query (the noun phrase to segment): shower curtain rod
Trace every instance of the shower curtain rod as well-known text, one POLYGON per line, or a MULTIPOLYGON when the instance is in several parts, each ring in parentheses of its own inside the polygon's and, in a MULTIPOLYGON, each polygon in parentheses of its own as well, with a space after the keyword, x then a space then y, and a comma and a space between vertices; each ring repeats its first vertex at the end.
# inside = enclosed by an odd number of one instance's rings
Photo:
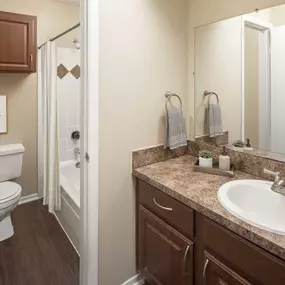
MULTIPOLYGON (((49 41, 53 41, 61 37, 75 29, 79 27, 80 25, 80 23, 77 23, 77 24, 67 30, 56 36, 50 39, 49 41)), ((47 43, 46 41, 45 43, 44 43, 37 48, 39 49, 47 43)))

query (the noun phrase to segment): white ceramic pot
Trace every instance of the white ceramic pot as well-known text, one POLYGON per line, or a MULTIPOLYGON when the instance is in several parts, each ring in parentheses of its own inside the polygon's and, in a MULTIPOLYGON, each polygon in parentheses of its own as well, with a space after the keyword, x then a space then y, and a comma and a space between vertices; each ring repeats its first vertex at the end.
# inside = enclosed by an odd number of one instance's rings
POLYGON ((201 167, 205 167, 212 168, 213 164, 213 159, 211 158, 205 158, 199 157, 199 166, 201 167))

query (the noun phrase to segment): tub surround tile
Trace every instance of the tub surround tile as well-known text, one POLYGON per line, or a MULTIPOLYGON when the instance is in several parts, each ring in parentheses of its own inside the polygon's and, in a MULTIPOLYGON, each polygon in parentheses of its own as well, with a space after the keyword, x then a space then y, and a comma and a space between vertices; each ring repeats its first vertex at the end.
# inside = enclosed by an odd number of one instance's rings
POLYGON ((78 65, 77 65, 73 67, 70 72, 76 79, 79 79, 80 77, 80 72, 81 74, 80 70, 80 66, 78 65))
MULTIPOLYGON (((227 212, 220 204, 217 197, 217 192, 220 186, 229 181, 236 179, 260 179, 259 177, 251 174, 242 172, 237 170, 234 178, 220 176, 197 172, 194 172, 193 165, 197 159, 195 156, 186 155, 144 166, 133 170, 133 175, 155 187, 213 220, 231 230, 242 236, 248 240, 281 258, 285 261, 285 236, 272 233, 259 229, 244 222, 227 212)), ((196 146, 190 143, 191 151, 197 152, 196 146)), ((250 162, 252 167, 261 162, 259 161, 250 162)), ((260 171, 254 171, 258 174, 260 171)), ((236 158, 237 162, 240 158, 236 158)))
POLYGON ((134 150, 132 153, 132 168, 134 169, 143 166, 155 163, 183 155, 187 153, 187 146, 185 147, 181 147, 174 150, 170 150, 169 148, 165 149, 163 145, 160 145, 156 146, 143 149, 138 150, 134 150))
POLYGON ((58 64, 57 71, 57 76, 61 79, 65 77, 68 73, 69 72, 66 67, 62 64, 60 64, 59 66, 58 64))
POLYGON ((75 147, 80 146, 80 142, 78 140, 78 144, 74 144, 71 138, 71 133, 75 130, 80 130, 80 110, 79 106, 80 98, 80 53, 74 49, 64 48, 57 48, 58 71, 57 86, 57 90, 59 102, 59 136, 61 140, 65 140, 65 145, 63 144, 60 145, 60 151, 61 161, 65 161, 67 160, 74 159, 73 151, 75 147))

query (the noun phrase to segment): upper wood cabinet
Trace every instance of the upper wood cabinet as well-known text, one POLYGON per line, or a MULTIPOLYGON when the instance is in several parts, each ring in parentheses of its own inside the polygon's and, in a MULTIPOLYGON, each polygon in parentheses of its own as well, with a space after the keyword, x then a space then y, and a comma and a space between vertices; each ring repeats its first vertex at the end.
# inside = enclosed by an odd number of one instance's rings
POLYGON ((37 34, 36 27, 37 29, 37 18, 34 16, 23 15, 19 14, 4 12, 0 12, 0 71, 5 72, 25 72, 27 73, 36 72, 36 66, 37 44, 36 36, 37 34))

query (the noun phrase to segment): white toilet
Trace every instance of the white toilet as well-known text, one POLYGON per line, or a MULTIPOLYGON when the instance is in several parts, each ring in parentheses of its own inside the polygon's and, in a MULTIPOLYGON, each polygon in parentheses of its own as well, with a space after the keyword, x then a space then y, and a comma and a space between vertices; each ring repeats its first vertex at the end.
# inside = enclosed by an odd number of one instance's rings
POLYGON ((15 209, 19 202, 21 195, 21 191, 22 189, 20 185, 14 182, 8 181, 9 180, 14 179, 21 176, 22 168, 22 162, 23 154, 25 150, 23 144, 12 144, 8 145, 0 145, 0 242, 10 237, 14 234, 14 230, 11 221, 10 213, 15 209))

